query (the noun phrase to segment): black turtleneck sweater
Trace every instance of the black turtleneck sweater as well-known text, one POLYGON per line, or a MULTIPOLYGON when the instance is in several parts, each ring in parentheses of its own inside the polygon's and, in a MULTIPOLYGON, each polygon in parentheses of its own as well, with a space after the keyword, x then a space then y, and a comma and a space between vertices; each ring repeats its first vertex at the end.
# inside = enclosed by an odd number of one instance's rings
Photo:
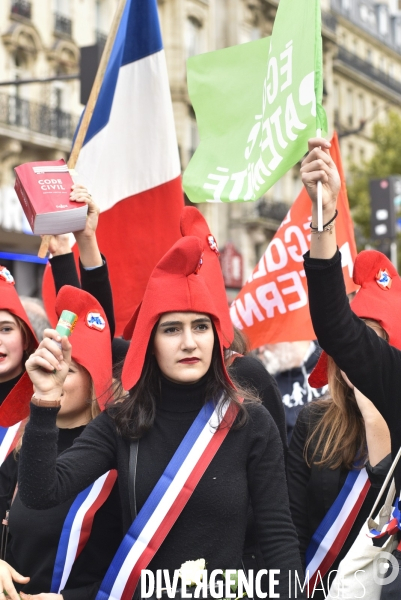
MULTIPOLYGON (((17 589, 29 594, 49 593, 58 545, 65 518, 75 498, 70 498, 58 506, 44 510, 27 509, 22 503, 18 492, 11 506, 9 518, 9 536, 6 561, 20 573, 31 578, 29 583, 23 586, 16 585, 17 589)), ((87 600, 94 599, 103 576, 121 540, 121 522, 119 510, 118 488, 116 484, 106 503, 99 509, 94 519, 91 536, 83 551, 73 565, 70 576, 62 593, 64 600, 87 600), (98 553, 101 546, 102 552, 98 553)), ((0 502, 2 518, 10 504, 17 481, 18 463, 14 454, 10 454, 0 469, 0 502)), ((58 430, 57 455, 71 446, 73 442, 84 430, 83 426, 75 428, 58 430)))
POLYGON ((0 406, 16 384, 17 384, 19 380, 22 376, 24 372, 23 370, 19 375, 7 381, 0 383, 0 406))
MULTIPOLYGON (((266 569, 281 569, 279 586, 274 590, 280 593, 281 600, 289 598, 288 572, 301 569, 296 533, 290 516, 282 447, 276 425, 266 409, 259 404, 247 405, 249 416, 246 426, 229 432, 181 514, 150 564, 150 569, 178 569, 184 561, 205 558, 209 570, 217 569, 240 568, 245 534, 248 504, 251 500, 266 569)), ((19 482, 21 498, 25 505, 37 509, 47 508, 61 503, 84 488, 92 480, 111 468, 117 467, 124 532, 132 525, 128 489, 129 442, 119 435, 110 413, 103 413, 88 425, 83 433, 66 452, 57 459, 57 432, 55 421, 58 409, 38 407, 31 405, 31 418, 26 428, 20 463, 19 482)), ((178 385, 162 379, 161 395, 157 403, 156 418, 152 428, 139 442, 136 484, 137 511, 140 510, 202 406, 205 398, 205 384, 203 380, 193 385, 178 385)))

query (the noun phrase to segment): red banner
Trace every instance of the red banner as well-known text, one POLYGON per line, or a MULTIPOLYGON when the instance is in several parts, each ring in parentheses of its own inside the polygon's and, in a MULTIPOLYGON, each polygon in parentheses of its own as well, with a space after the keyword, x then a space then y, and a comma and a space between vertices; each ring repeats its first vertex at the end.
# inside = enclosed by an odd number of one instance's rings
MULTIPOLYGON (((304 188, 295 201, 252 274, 231 306, 231 317, 234 325, 245 333, 249 340, 252 349, 267 344, 289 341, 311 340, 316 338, 310 319, 307 292, 307 286, 303 264, 303 255, 310 247, 311 202, 304 188)), ((352 220, 350 215, 349 206, 337 135, 333 134, 331 155, 338 168, 341 179, 341 188, 337 204, 338 212, 336 223, 337 240, 342 256, 342 264, 347 293, 351 293, 358 288, 352 280, 353 265, 357 254, 352 220)))

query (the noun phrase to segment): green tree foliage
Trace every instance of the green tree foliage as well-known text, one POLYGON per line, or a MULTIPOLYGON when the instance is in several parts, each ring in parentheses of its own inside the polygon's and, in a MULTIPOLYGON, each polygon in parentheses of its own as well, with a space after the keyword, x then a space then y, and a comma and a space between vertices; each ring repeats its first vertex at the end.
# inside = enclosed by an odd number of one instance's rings
POLYGON ((374 245, 370 238, 370 209, 369 180, 375 178, 382 178, 392 175, 401 175, 401 118, 396 112, 389 112, 387 122, 383 124, 379 123, 374 125, 372 140, 375 145, 375 153, 371 159, 360 164, 352 164, 350 170, 350 180, 347 186, 352 216, 356 226, 356 233, 358 250, 362 250, 366 243, 374 245))

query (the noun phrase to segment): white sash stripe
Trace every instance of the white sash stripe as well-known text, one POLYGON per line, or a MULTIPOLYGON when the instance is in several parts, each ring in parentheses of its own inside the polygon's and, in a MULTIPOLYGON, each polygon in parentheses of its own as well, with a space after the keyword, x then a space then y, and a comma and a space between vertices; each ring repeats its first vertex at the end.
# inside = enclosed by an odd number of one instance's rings
POLYGON ((329 529, 310 563, 306 567, 310 578, 318 570, 323 560, 327 554, 327 548, 330 549, 337 537, 345 522, 349 516, 368 478, 368 475, 366 469, 362 469, 356 480, 354 485, 338 516, 329 529))
POLYGON ((107 472, 95 481, 91 490, 87 497, 78 510, 74 519, 69 540, 63 573, 60 583, 58 593, 63 590, 70 574, 75 560, 80 538, 82 524, 86 513, 102 491, 105 480, 109 474, 107 472))
POLYGON ((0 446, 0 465, 3 463, 12 444, 16 434, 20 426, 21 422, 20 422, 8 428, 8 430, 4 437, 3 441, 0 446))
MULTIPOLYGON (((174 479, 174 485, 170 485, 143 529, 138 539, 134 544, 126 557, 114 584, 109 597, 110 600, 120 600, 125 588, 126 584, 135 564, 145 549, 162 522, 174 502, 182 490, 185 483, 205 449, 213 437, 220 422, 219 416, 215 408, 210 418, 177 473, 174 479)), ((221 412, 223 419, 230 403, 226 402, 221 412)))

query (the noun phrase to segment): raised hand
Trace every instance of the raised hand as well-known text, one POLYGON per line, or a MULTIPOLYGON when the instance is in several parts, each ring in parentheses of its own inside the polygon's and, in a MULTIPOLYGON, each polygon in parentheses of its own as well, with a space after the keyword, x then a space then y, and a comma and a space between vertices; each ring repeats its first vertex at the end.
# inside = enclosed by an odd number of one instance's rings
POLYGON ((72 191, 70 197, 70 201, 81 202, 85 202, 88 206, 88 211, 85 228, 83 230, 74 233, 79 249, 81 262, 84 268, 89 268, 102 266, 103 262, 98 246, 96 236, 96 230, 98 223, 100 211, 99 207, 95 204, 87 189, 81 185, 77 184, 72 187, 72 191))
POLYGON ((44 329, 44 337, 36 351, 30 356, 26 363, 26 370, 33 384, 35 396, 42 399, 51 400, 57 399, 61 396, 63 385, 67 375, 71 361, 71 345, 66 337, 61 337, 56 330, 49 329, 44 329), (61 350, 56 342, 61 343, 61 350))
POLYGON ((317 203, 317 182, 321 180, 323 189, 323 210, 328 209, 334 213, 338 194, 340 189, 341 183, 337 168, 330 155, 331 143, 322 138, 315 138, 308 141, 309 153, 303 161, 301 168, 302 181, 314 205, 317 203))
POLYGON ((100 210, 93 200, 91 195, 88 191, 87 188, 79 184, 73 184, 70 196, 70 201, 81 203, 86 203, 88 206, 88 213, 84 230, 74 233, 75 237, 92 237, 96 231, 100 210))

